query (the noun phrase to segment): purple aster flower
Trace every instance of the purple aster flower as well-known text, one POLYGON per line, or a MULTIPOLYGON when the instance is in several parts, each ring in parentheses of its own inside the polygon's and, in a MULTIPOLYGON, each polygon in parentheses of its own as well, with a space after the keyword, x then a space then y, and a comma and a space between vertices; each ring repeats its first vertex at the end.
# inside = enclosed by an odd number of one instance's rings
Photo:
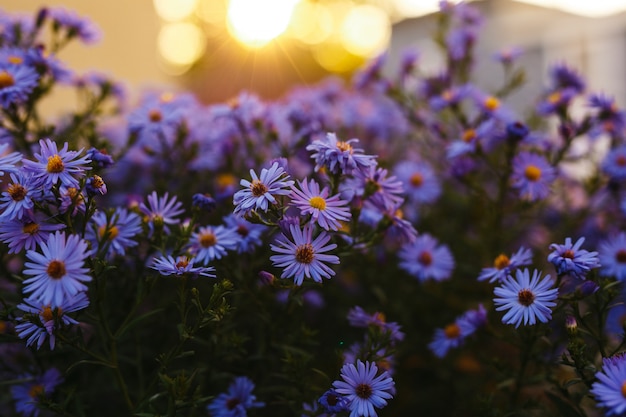
POLYGON ((620 280, 626 280, 626 233, 622 232, 604 241, 599 243, 598 247, 599 259, 601 266, 600 271, 600 275, 605 276, 612 276, 620 280))
POLYGON ((432 341, 429 345, 430 350, 439 358, 443 358, 450 349, 461 346, 465 342, 466 338, 475 333, 477 329, 485 325, 487 320, 486 311, 481 304, 477 310, 469 310, 462 315, 456 318, 454 322, 440 329, 436 330, 432 341))
POLYGON ((371 326, 375 326, 389 333, 393 342, 404 340, 404 333, 400 330, 400 326, 394 322, 386 322, 386 318, 384 314, 380 312, 376 312, 372 314, 367 313, 364 309, 359 306, 357 306, 349 310, 347 317, 350 324, 354 327, 361 327, 363 328, 371 326))
POLYGON ((592 268, 596 268, 600 266, 598 258, 598 252, 590 252, 581 248, 585 238, 581 237, 573 245, 571 238, 567 237, 563 245, 553 243, 549 246, 552 251, 548 256, 547 260, 553 264, 557 270, 557 274, 562 275, 566 275, 585 280, 587 274, 592 268))
POLYGON ((253 210, 260 209, 267 212, 269 204, 276 204, 277 202, 275 195, 287 195, 291 192, 288 188, 292 186, 295 182, 288 180, 289 176, 279 164, 275 161, 269 169, 263 168, 259 177, 251 168, 250 173, 252 178, 251 182, 245 179, 241 179, 240 184, 245 189, 237 191, 234 195, 233 200, 235 205, 234 214, 245 214, 253 210))
POLYGON ((510 65, 521 56, 522 56, 524 52, 523 48, 516 46, 507 47, 501 50, 494 54, 494 58, 498 61, 506 65, 510 65))
POLYGON ((441 195, 441 185, 431 166, 427 162, 403 161, 395 165, 393 172, 398 179, 403 183, 403 187, 406 191, 407 197, 410 201, 420 203, 433 203, 441 195))
POLYGON ((104 195, 107 193, 107 189, 106 185, 104 181, 101 177, 97 175, 93 175, 86 180, 85 187, 86 192, 89 196, 104 195))
POLYGON ((557 113, 566 109, 567 107, 577 94, 577 91, 571 88, 566 88, 564 89, 559 89, 552 91, 548 91, 545 95, 544 99, 537 104, 537 114, 546 116, 557 113))
POLYGON ((0 176, 3 176, 5 172, 12 172, 16 170, 15 164, 16 164, 22 160, 22 155, 18 152, 7 153, 9 146, 9 144, 0 144, 0 176))
POLYGON ((15 327, 15 331, 21 339, 27 339, 26 346, 36 345, 39 350, 47 338, 49 339, 49 344, 51 351, 55 346, 55 331, 60 327, 80 324, 75 320, 66 314, 85 309, 90 304, 86 293, 80 292, 71 298, 65 300, 61 305, 51 304, 45 304, 38 300, 30 298, 24 299, 23 303, 17 305, 17 308, 26 313, 18 319, 19 323, 15 327))
POLYGON ((200 227, 197 232, 192 233, 188 247, 191 253, 194 254, 198 263, 202 262, 206 265, 215 259, 220 259, 227 254, 227 251, 235 250, 237 248, 239 237, 236 232, 232 229, 221 226, 210 226, 200 227))
POLYGON ((254 383, 247 377, 237 377, 229 387, 227 393, 220 393, 207 407, 212 417, 243 417, 247 416, 247 410, 255 408, 260 408, 266 405, 262 402, 256 401, 256 396, 251 393, 255 387, 254 383))
POLYGON ((349 402, 346 396, 341 395, 335 390, 331 388, 324 393, 318 400, 318 402, 327 412, 332 413, 337 413, 349 411, 349 402))
POLYGON ((595 374, 596 380, 592 385, 590 392, 595 398, 597 405, 605 409, 606 416, 623 416, 626 411, 626 397, 624 393, 626 390, 626 356, 623 352, 616 355, 603 359, 602 370, 595 374))
POLYGON ((553 66, 550 71, 550 76, 554 89, 571 89, 581 94, 585 88, 585 83, 583 78, 574 70, 570 68, 564 63, 560 63, 553 66))
MULTIPOLYGON (((389 241, 396 244, 401 245, 414 242, 418 235, 418 233, 411 222, 404 219, 404 213, 402 209, 398 209, 393 212, 393 214, 387 212, 384 216, 385 221, 389 221, 389 225, 385 232, 385 238, 389 241)), ((361 213, 363 213, 366 209, 365 207, 361 213)))
POLYGON ((33 182, 30 175, 22 171, 18 171, 9 173, 12 181, 0 197, 0 220, 4 221, 23 218, 26 214, 32 212, 34 205, 34 194, 39 191, 33 182))
POLYGON ((21 219, 16 219, 0 222, 0 240, 8 245, 9 249, 9 253, 18 253, 24 250, 34 250, 39 245, 43 244, 51 233, 65 228, 65 225, 59 224, 48 223, 42 214, 36 214, 33 217, 27 216, 21 219))
MULTIPOLYGON (((442 87, 435 89, 437 90, 442 89, 436 93, 433 91, 423 91, 429 97, 428 102, 430 108, 435 111, 438 112, 450 106, 457 105, 468 96, 471 89, 468 85, 460 85, 462 86, 442 87)), ((440 82, 444 84, 448 84, 450 80, 435 78, 429 83, 424 84, 422 88, 428 90, 429 90, 434 86, 431 84, 437 84, 440 82)))
POLYGON ((359 148, 355 148, 352 144, 359 143, 358 139, 354 138, 347 141, 339 141, 335 133, 327 133, 323 139, 317 139, 311 142, 305 149, 314 153, 310 156, 316 163, 315 169, 316 171, 325 166, 330 174, 353 174, 355 171, 365 169, 368 167, 376 165, 376 157, 371 155, 365 155, 363 150, 359 148))
POLYGON ((555 170, 542 155, 525 152, 519 154, 514 158, 513 163, 512 183, 513 187, 517 189, 521 198, 525 200, 532 201, 541 200, 548 196, 550 190, 550 186, 555 179, 557 175, 555 170))
POLYGON ((88 44, 97 43, 101 38, 101 32, 95 24, 89 20, 80 16, 76 12, 61 7, 49 8, 49 15, 54 24, 54 28, 64 28, 67 32, 69 38, 77 37, 82 41, 88 44))
POLYGON ((240 239, 237 242, 237 253, 247 253, 251 252, 262 244, 261 236, 267 229, 267 227, 263 225, 249 222, 243 218, 240 217, 233 214, 223 218, 225 225, 236 232, 240 239))
POLYGON ((588 137, 595 138, 601 134, 605 133, 621 135, 626 123, 626 114, 618 108, 614 98, 599 94, 591 94, 588 100, 589 106, 595 111, 595 115, 590 120, 592 126, 588 133, 588 137))
POLYGON ((154 259, 152 266, 150 268, 157 270, 160 274, 166 276, 173 275, 182 276, 180 275, 196 276, 200 275, 215 278, 215 274, 212 273, 216 270, 212 267, 202 266, 198 267, 194 266, 196 259, 185 255, 182 255, 175 258, 170 255, 166 256, 162 256, 154 259))
POLYGON ((496 124, 494 119, 488 119, 481 123, 475 128, 470 127, 464 130, 459 140, 456 140, 448 145, 446 152, 447 158, 453 159, 463 155, 475 153, 478 149, 485 147, 487 144, 487 140, 493 137, 496 132, 496 124))
POLYGON ((15 403, 15 410, 22 415, 26 417, 38 417, 40 413, 38 404, 42 398, 50 397, 58 385, 62 383, 63 379, 60 372, 55 368, 50 368, 42 375, 37 376, 29 375, 23 375, 18 379, 26 381, 18 385, 11 386, 11 394, 15 403))
POLYGON ((320 192, 320 185, 312 179, 308 183, 306 179, 302 182, 298 181, 301 190, 292 185, 291 204, 299 208, 302 215, 311 214, 311 221, 316 223, 325 230, 338 230, 342 227, 340 221, 347 221, 352 217, 348 206, 348 202, 341 200, 339 195, 328 197, 329 191, 328 187, 324 187, 320 192))
POLYGON ((132 239, 142 231, 142 221, 139 215, 124 208, 118 206, 112 213, 108 213, 101 211, 95 213, 91 218, 91 224, 86 233, 86 239, 92 243, 92 247, 96 248, 100 251, 106 248, 106 256, 110 259, 117 255, 124 255, 127 249, 138 245, 137 241, 132 239))
POLYGON ((176 196, 174 196, 170 199, 167 192, 162 196, 160 198, 154 190, 147 198, 148 204, 141 203, 139 207, 141 212, 145 215, 149 224, 151 232, 157 229, 163 228, 163 231, 167 234, 169 231, 168 225, 178 224, 181 220, 174 218, 183 213, 182 203, 177 200, 176 196))
POLYGON ((40 147, 40 153, 35 154, 37 161, 23 160, 25 170, 32 173, 34 178, 37 183, 45 188, 54 187, 58 182, 67 187, 79 188, 79 184, 78 180, 75 176, 81 177, 85 175, 84 171, 92 169, 86 165, 91 161, 87 156, 79 157, 83 150, 77 151, 68 151, 68 143, 65 142, 62 149, 58 151, 56 142, 49 139, 44 139, 39 141, 40 147))
POLYGON ((26 101, 33 90, 38 84, 39 76, 35 70, 29 66, 25 65, 16 65, 4 63, 0 63, 0 106, 6 109, 12 105, 26 101))
POLYGON ((270 257, 275 266, 285 268, 281 274, 281 278, 289 278, 293 277, 295 285, 301 285, 305 277, 310 278, 317 282, 322 282, 322 278, 329 278, 335 275, 335 271, 324 263, 339 264, 339 258, 334 255, 324 254, 336 248, 337 244, 328 244, 330 237, 326 232, 321 232, 313 241, 313 226, 309 224, 304 226, 304 229, 294 225, 289 226, 291 238, 283 235, 276 240, 276 245, 270 244, 272 251, 280 253, 270 257))
POLYGON ((60 200, 59 211, 62 213, 66 213, 70 212, 71 216, 75 216, 79 213, 85 213, 86 207, 84 194, 76 187, 66 187, 62 186, 59 191, 60 196, 60 200))
POLYGON ((402 183, 394 176, 387 177, 388 170, 373 165, 356 172, 355 176, 343 182, 340 186, 341 193, 343 198, 350 201, 355 197, 361 197, 378 210, 384 212, 394 212, 404 201, 404 188, 402 183))
POLYGON ((494 118, 494 119, 506 122, 512 122, 516 120, 516 118, 512 110, 503 104, 498 98, 483 91, 473 86, 468 94, 482 114, 488 117, 494 118))
POLYGON ((217 202, 210 195, 206 194, 197 193, 192 196, 192 206, 197 208, 205 212, 210 213, 214 211, 217 206, 217 202))
POLYGON ((439 243, 435 238, 428 234, 422 234, 416 238, 415 242, 404 245, 399 251, 398 256, 401 261, 398 265, 404 270, 421 281, 432 279, 439 281, 449 279, 455 266, 454 258, 447 246, 439 243))
POLYGON ((377 415, 375 408, 382 408, 387 405, 387 400, 392 398, 395 391, 395 385, 393 380, 386 371, 377 376, 378 368, 374 363, 367 361, 364 363, 358 359, 357 364, 344 364, 341 370, 341 376, 342 380, 336 380, 332 384, 336 392, 345 396, 349 400, 350 417, 356 417, 360 416, 369 417, 376 417, 377 415))
POLYGON ((626 145, 619 145, 608 152, 603 161, 601 166, 603 171, 613 179, 618 180, 626 180, 626 145))
POLYGON ((22 272, 31 277, 24 280, 24 293, 31 293, 30 298, 36 299, 46 304, 62 305, 66 299, 70 299, 80 292, 88 290, 84 283, 92 279, 87 273, 89 269, 83 267, 85 259, 89 254, 87 243, 77 235, 70 235, 66 237, 65 232, 57 232, 49 236, 46 243, 41 244, 42 253, 31 250, 27 252, 26 256, 30 261, 25 262, 26 269, 22 272))
POLYGON ((489 280, 490 283, 504 280, 509 275, 511 275, 514 270, 522 266, 531 264, 532 260, 532 251, 523 247, 520 247, 517 252, 513 254, 510 258, 506 254, 501 254, 496 257, 493 263, 493 267, 483 268, 478 278, 479 281, 489 280))
POLYGON ((95 164, 101 168, 107 168, 113 165, 114 163, 112 156, 107 153, 105 149, 99 150, 95 148, 91 148, 87 151, 87 155, 91 162, 95 164))
POLYGON ((558 289, 552 288, 554 284, 549 274, 541 279, 541 272, 537 270, 533 270, 532 279, 529 271, 526 267, 524 270, 516 270, 516 275, 514 279, 511 275, 502 282, 500 286, 494 289, 495 296, 494 301, 497 311, 507 311, 501 321, 506 324, 514 324, 516 328, 521 324, 528 325, 534 325, 537 321, 545 323, 551 319, 551 307, 555 307, 558 294, 558 289))

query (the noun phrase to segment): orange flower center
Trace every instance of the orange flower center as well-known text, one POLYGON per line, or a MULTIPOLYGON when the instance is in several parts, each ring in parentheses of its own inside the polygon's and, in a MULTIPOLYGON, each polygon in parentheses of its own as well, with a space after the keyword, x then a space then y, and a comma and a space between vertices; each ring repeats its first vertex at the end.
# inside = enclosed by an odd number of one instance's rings
POLYGON ((464 142, 468 143, 474 140, 477 136, 476 131, 473 129, 468 129, 463 132, 462 139, 464 142))
POLYGON ((3 72, 0 72, 0 89, 1 89, 13 86, 15 83, 15 81, 12 75, 5 71, 1 71, 3 72))
POLYGON ((622 396, 626 398, 626 381, 622 384, 621 388, 621 392, 622 396))
POLYGON ((447 325, 444 329, 444 333, 447 339, 455 339, 459 337, 461 333, 460 327, 455 323, 454 323, 447 325))
POLYGON ((347 152, 346 151, 351 153, 353 150, 352 146, 348 143, 344 141, 338 141, 336 145, 339 150, 343 152, 347 152))
POLYGON ((360 398, 367 399, 372 395, 373 391, 371 386, 367 384, 361 383, 356 387, 355 391, 356 393, 360 398))
POLYGON ((23 232, 32 235, 39 231, 39 227, 37 223, 26 223, 23 227, 23 232))
POLYGON ((325 210, 326 206, 326 202, 325 199, 319 196, 315 196, 309 199, 309 204, 314 208, 321 210, 325 210))
POLYGON ((622 249, 618 251, 617 251, 615 255, 615 259, 620 263, 626 263, 626 250, 622 249))
POLYGON ((46 271, 49 276, 54 279, 59 279, 63 277, 66 273, 66 270, 65 265, 63 261, 56 260, 52 260, 48 265, 48 266, 46 271))
POLYGON ((21 57, 15 56, 9 56, 7 60, 9 63, 17 65, 23 63, 23 59, 21 57))
POLYGON ((251 189, 252 195, 255 197, 259 197, 265 194, 268 190, 267 186, 264 184, 259 180, 255 179, 256 180, 253 180, 250 187, 251 189))
POLYGON ((53 312, 50 305, 43 307, 42 311, 40 312, 40 316, 42 317, 45 322, 51 321, 53 318, 53 312))
POLYGON ((148 114, 150 121, 156 123, 161 121, 162 119, 162 114, 159 110, 155 109, 153 109, 148 114))
POLYGON ((36 385, 31 386, 28 393, 30 397, 34 399, 37 398, 43 394, 45 390, 43 385, 39 384, 34 384, 36 385))
POLYGON ((501 270, 505 268, 510 265, 510 260, 507 255, 501 254, 494 260, 494 267, 498 269, 499 270, 501 270))
POLYGON ((117 237, 119 233, 119 229, 115 226, 111 226, 107 229, 107 225, 102 225, 98 230, 99 235, 101 238, 105 238, 110 241, 111 241, 117 237))
POLYGON ((541 176, 541 169, 534 165, 528 165, 525 169, 524 174, 526 178, 530 181, 538 181, 541 176))
POLYGON ((484 100, 484 105, 489 111, 493 111, 500 107, 500 101, 496 98, 492 96, 489 97, 484 100))
POLYGON ((55 154, 55 155, 48 157, 47 170, 50 173, 59 173, 64 171, 64 164, 61 158, 58 154, 55 154))
POLYGON ((206 232, 201 234, 199 241, 202 247, 207 248, 213 246, 217 243, 217 239, 214 233, 210 232, 206 232))
POLYGON ((176 263, 176 267, 177 269, 186 268, 189 264, 189 259, 185 257, 183 257, 176 263))
POLYGON ((26 197, 27 191, 22 185, 18 184, 11 184, 8 188, 8 192, 11 198, 15 201, 21 201, 26 197))
POLYGON ((297 247, 295 255, 295 258, 297 262, 305 264, 311 264, 314 259, 314 250, 311 244, 306 243, 297 247))
POLYGON ((409 180, 411 185, 415 187, 420 187, 423 183, 423 176, 419 173, 415 173, 413 174, 412 174, 409 180))
POLYGON ((424 266, 428 266, 432 264, 433 259, 431 253, 427 251, 422 251, 418 257, 418 262, 422 264, 424 266))
POLYGON ((527 289, 523 289, 518 292, 518 301, 523 305, 527 307, 534 303, 535 296, 531 290, 527 289))

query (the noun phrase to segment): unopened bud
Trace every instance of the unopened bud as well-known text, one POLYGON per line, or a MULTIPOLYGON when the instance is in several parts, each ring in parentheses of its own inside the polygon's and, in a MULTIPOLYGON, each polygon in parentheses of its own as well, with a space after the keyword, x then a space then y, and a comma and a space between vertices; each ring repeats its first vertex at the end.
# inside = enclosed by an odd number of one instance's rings
POLYGON ((576 317, 570 316, 572 315, 567 315, 565 319, 565 326, 568 333, 568 334, 572 335, 572 336, 577 334, 578 332, 577 328, 578 328, 577 322, 575 318, 576 317))

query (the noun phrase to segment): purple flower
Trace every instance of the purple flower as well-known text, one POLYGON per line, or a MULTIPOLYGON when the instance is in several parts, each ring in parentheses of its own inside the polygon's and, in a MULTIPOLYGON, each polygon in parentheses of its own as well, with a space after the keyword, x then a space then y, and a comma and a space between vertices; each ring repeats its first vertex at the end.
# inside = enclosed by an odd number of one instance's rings
POLYGON ((533 153, 526 152, 518 154, 514 159, 513 163, 512 186, 517 189, 519 194, 522 199, 530 201, 534 201, 543 199, 547 197, 550 191, 550 186, 555 179, 557 175, 555 170, 544 157, 533 153))
POLYGON ((95 148, 91 148, 87 151, 87 155, 90 160, 100 168, 107 168, 113 165, 114 163, 112 156, 107 153, 105 149, 99 150, 95 148))
POLYGON ((124 208, 118 207, 111 213, 101 212, 96 212, 91 219, 91 224, 86 233, 86 237, 98 251, 106 249, 106 256, 110 259, 117 255, 124 255, 127 249, 138 245, 137 241, 132 239, 142 231, 141 222, 141 218, 138 214, 131 212, 124 208))
POLYGON ((236 245, 238 253, 249 253, 262 244, 261 235, 267 230, 266 226, 259 224, 251 223, 244 219, 233 214, 223 218, 225 225, 236 232, 239 237, 236 245))
POLYGON ((311 221, 315 222, 321 227, 326 230, 338 230, 342 227, 340 221, 347 221, 352 217, 348 206, 348 202, 341 200, 339 195, 328 197, 329 191, 328 186, 320 191, 320 185, 312 179, 309 183, 306 179, 302 182, 298 181, 301 191, 292 185, 292 200, 291 204, 299 208, 302 215, 311 214, 311 221))
POLYGON ((427 162, 403 161, 395 165, 393 172, 398 179, 403 183, 403 187, 406 191, 407 197, 410 201, 418 203, 433 203, 441 195, 441 187, 440 182, 431 166, 427 162))
POLYGON ((608 152, 603 161, 601 166, 603 171, 613 179, 618 180, 626 180, 626 145, 619 145, 608 152))
POLYGON ((504 280, 507 276, 512 274, 513 271, 521 266, 529 265, 532 261, 532 255, 531 250, 523 247, 520 247, 517 252, 513 254, 510 258, 507 255, 503 254, 498 255, 495 259, 492 267, 483 268, 478 278, 479 281, 489 280, 490 283, 504 280))
POLYGON ((507 311, 501 321, 506 324, 514 324, 516 328, 521 324, 528 325, 534 325, 537 321, 545 323, 551 319, 551 307, 555 307, 558 294, 558 289, 552 288, 554 284, 549 275, 541 279, 541 272, 534 270, 531 278, 529 269, 519 270, 518 268, 514 279, 512 275, 500 283, 500 286, 494 289, 495 296, 494 301, 497 311, 507 311))
POLYGON ((75 12, 61 7, 49 9, 49 16, 53 21, 56 28, 64 28, 67 32, 68 38, 77 37, 84 42, 90 44, 97 42, 101 39, 101 32, 92 22, 85 18, 81 17, 75 12))
POLYGON ((601 265, 600 271, 600 275, 605 276, 612 276, 620 280, 626 280, 626 233, 620 231, 620 233, 598 244, 599 261, 601 265))
POLYGON ((618 108, 614 98, 599 94, 591 94, 588 100, 589 106, 595 110, 595 114, 590 120, 592 126, 588 133, 588 137, 595 138, 603 133, 607 133, 621 136, 626 123, 626 114, 618 108))
POLYGON ((567 237, 563 245, 553 243, 549 246, 552 251, 548 256, 547 260, 555 266, 559 275, 567 275, 584 280, 591 269, 599 267, 598 252, 591 252, 580 248, 584 242, 585 238, 581 237, 573 245, 571 238, 567 237))
POLYGON ((66 300, 61 305, 53 304, 45 304, 38 300, 30 298, 24 299, 23 303, 17 305, 17 308, 26 313, 18 319, 18 323, 15 327, 15 331, 21 339, 27 339, 26 346, 36 345, 39 350, 48 337, 50 349, 54 349, 56 340, 55 335, 55 331, 61 326, 66 326, 79 324, 76 320, 66 314, 84 309, 89 305, 89 301, 85 292, 81 292, 66 300))
POLYGON ((42 375, 37 376, 29 375, 22 375, 19 379, 27 381, 11 387, 11 394, 15 403, 15 410, 22 415, 26 417, 38 417, 40 413, 39 404, 41 398, 50 397, 58 385, 62 383, 63 379, 60 372, 54 368, 50 368, 42 375))
POLYGON ((86 180, 85 187, 88 196, 104 195, 108 192, 106 184, 102 178, 97 175, 93 175, 86 180))
POLYGON ((275 266, 285 268, 281 274, 281 278, 288 278, 293 277, 295 285, 301 285, 305 277, 311 278, 316 282, 322 283, 322 278, 329 278, 336 273, 325 263, 339 264, 339 258, 334 255, 324 254, 336 248, 337 244, 328 244, 330 237, 326 232, 321 232, 313 241, 313 226, 309 224, 302 229, 292 224, 289 229, 291 237, 283 235, 276 240, 276 245, 270 244, 272 251, 280 253, 270 257, 275 266))
POLYGON ((494 58, 498 61, 506 65, 510 65, 521 56, 524 52, 523 48, 516 46, 507 47, 501 50, 494 54, 494 58))
POLYGON ((454 159, 460 156, 474 153, 479 149, 483 148, 487 143, 487 140, 491 138, 496 132, 496 125, 494 119, 487 119, 475 128, 470 127, 464 130, 460 139, 449 144, 446 150, 447 158, 454 159))
POLYGON ((354 327, 364 327, 375 326, 386 332, 388 332, 391 338, 392 342, 403 341, 405 334, 400 330, 400 326, 394 322, 387 322, 384 314, 380 312, 376 312, 372 314, 369 314, 359 306, 356 306, 349 311, 347 317, 350 324, 354 327))
POLYGON ((358 360, 356 364, 344 364, 341 370, 341 376, 342 380, 336 380, 332 384, 336 392, 345 396, 349 402, 350 417, 356 417, 360 416, 369 417, 376 417, 377 415, 375 408, 382 408, 387 405, 387 400, 392 398, 395 391, 395 385, 393 380, 386 371, 382 372, 379 376, 377 365, 371 362, 363 362, 358 360))
POLYGON ((168 225, 178 224, 181 220, 174 218, 183 213, 182 203, 177 200, 176 196, 174 196, 170 199, 167 192, 159 198, 155 190, 147 197, 148 205, 141 203, 139 207, 141 212, 147 217, 151 231, 162 228, 165 233, 169 233, 168 225))
POLYGON ((0 176, 3 176, 5 172, 12 172, 16 170, 15 164, 16 164, 22 160, 22 155, 18 152, 6 153, 9 147, 9 144, 0 144, 0 176))
POLYGON ((6 109, 13 105, 26 101, 33 90, 38 84, 39 76, 35 70, 29 66, 25 65, 16 65, 4 63, 0 63, 0 106, 6 109))
POLYGON ((432 341, 429 345, 430 350, 439 358, 443 358, 449 350, 460 346, 465 342, 466 338, 475 333, 477 329, 485 325, 487 321, 487 314, 482 303, 477 310, 469 310, 462 315, 456 318, 454 322, 440 329, 436 330, 432 341))
POLYGON ((585 88, 585 83, 583 78, 574 70, 570 68, 564 63, 560 63, 553 66, 550 70, 550 75, 553 87, 556 89, 571 89, 578 93, 582 93, 585 88))
POLYGON ((31 176, 22 171, 18 171, 10 174, 12 181, 0 197, 0 220, 4 221, 23 218, 26 214, 31 212, 34 206, 34 195, 36 191, 39 191, 31 180, 31 176))
POLYGON ((349 403, 348 398, 340 394, 335 390, 331 388, 324 393, 318 400, 319 404, 329 413, 337 413, 349 411, 349 403))
POLYGON ((188 247, 191 253, 195 255, 197 262, 201 262, 206 265, 215 259, 220 259, 227 254, 227 251, 234 250, 238 246, 239 237, 236 232, 232 229, 220 225, 218 226, 210 226, 200 227, 198 231, 192 234, 190 240, 188 247))
POLYGON ((309 151, 314 152, 311 156, 314 160, 316 164, 315 169, 316 171, 325 166, 330 174, 353 174, 354 171, 366 169, 368 167, 376 165, 376 161, 375 156, 369 155, 365 155, 363 150, 359 148, 355 148, 353 144, 358 143, 358 139, 354 138, 347 141, 339 141, 335 133, 327 133, 324 139, 317 139, 312 142, 305 148, 309 151))
POLYGON ((251 393, 255 387, 254 383, 247 377, 237 377, 229 387, 227 393, 220 393, 207 407, 212 417, 243 417, 247 416, 247 410, 254 408, 259 408, 264 407, 265 403, 256 401, 256 396, 251 393))
POLYGON ((284 169, 275 161, 269 169, 263 168, 259 177, 251 168, 250 173, 252 181, 241 179, 240 184, 244 189, 236 192, 233 199, 235 205, 234 214, 245 214, 253 210, 260 209, 267 212, 269 205, 278 203, 274 195, 288 195, 291 191, 287 188, 292 186, 295 182, 288 180, 289 175, 285 173, 284 169))
POLYGON ((623 395, 626 388, 626 357, 623 352, 616 355, 603 359, 602 370, 595 374, 596 380, 592 385, 590 392, 594 396, 598 406, 604 408, 607 416, 623 416, 626 411, 626 396, 623 395))
POLYGON ((353 193, 362 198, 379 210, 385 212, 394 212, 404 201, 404 190, 402 182, 394 176, 387 177, 388 171, 380 167, 372 166, 356 173, 358 174, 352 180, 344 182, 341 187, 342 192, 346 197, 353 193))
POLYGON ((182 255, 175 258, 168 255, 155 258, 150 268, 157 270, 160 274, 165 276, 174 275, 180 276, 185 275, 194 277, 200 275, 215 278, 214 268, 205 266, 197 267, 194 266, 196 260, 185 255, 182 255))
POLYGON ((65 225, 59 224, 48 223, 42 214, 37 214, 33 217, 27 216, 21 219, 16 219, 0 222, 0 240, 8 245, 9 249, 9 253, 18 253, 24 250, 31 250, 36 249, 37 245, 43 244, 51 233, 65 228, 65 225))
POLYGON ((38 300, 45 304, 62 305, 66 300, 75 296, 80 292, 88 290, 84 283, 93 279, 86 273, 90 270, 84 267, 84 262, 89 254, 87 243, 77 235, 70 235, 66 237, 65 232, 57 232, 49 236, 46 243, 41 244, 42 253, 31 250, 27 252, 26 256, 30 261, 25 262, 26 269, 22 272, 31 277, 24 280, 24 293, 31 293, 30 298, 38 300))
POLYGON ((400 250, 398 254, 401 261, 398 266, 421 281, 432 279, 439 281, 446 280, 450 277, 455 266, 455 263, 451 253, 447 246, 439 244, 435 238, 428 234, 422 234, 416 238, 415 242, 404 245, 400 250))
POLYGON ((59 183, 67 187, 79 188, 79 184, 78 180, 75 176, 81 177, 85 175, 84 171, 91 169, 87 165, 91 160, 86 156, 79 157, 83 150, 77 151, 68 151, 68 144, 66 141, 61 150, 57 150, 57 144, 49 139, 44 139, 39 141, 40 147, 40 153, 35 154, 37 161, 23 159, 24 169, 28 172, 33 173, 33 178, 37 183, 45 188, 53 187, 59 183))

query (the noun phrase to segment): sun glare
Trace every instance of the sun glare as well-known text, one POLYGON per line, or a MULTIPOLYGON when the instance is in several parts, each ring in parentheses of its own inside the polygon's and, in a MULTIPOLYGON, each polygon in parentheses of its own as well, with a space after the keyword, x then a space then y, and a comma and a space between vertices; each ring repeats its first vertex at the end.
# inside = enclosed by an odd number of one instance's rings
POLYGON ((283 33, 289 25, 297 0, 231 0, 228 8, 227 25, 229 31, 238 41, 247 46, 254 48, 262 47, 283 33))

